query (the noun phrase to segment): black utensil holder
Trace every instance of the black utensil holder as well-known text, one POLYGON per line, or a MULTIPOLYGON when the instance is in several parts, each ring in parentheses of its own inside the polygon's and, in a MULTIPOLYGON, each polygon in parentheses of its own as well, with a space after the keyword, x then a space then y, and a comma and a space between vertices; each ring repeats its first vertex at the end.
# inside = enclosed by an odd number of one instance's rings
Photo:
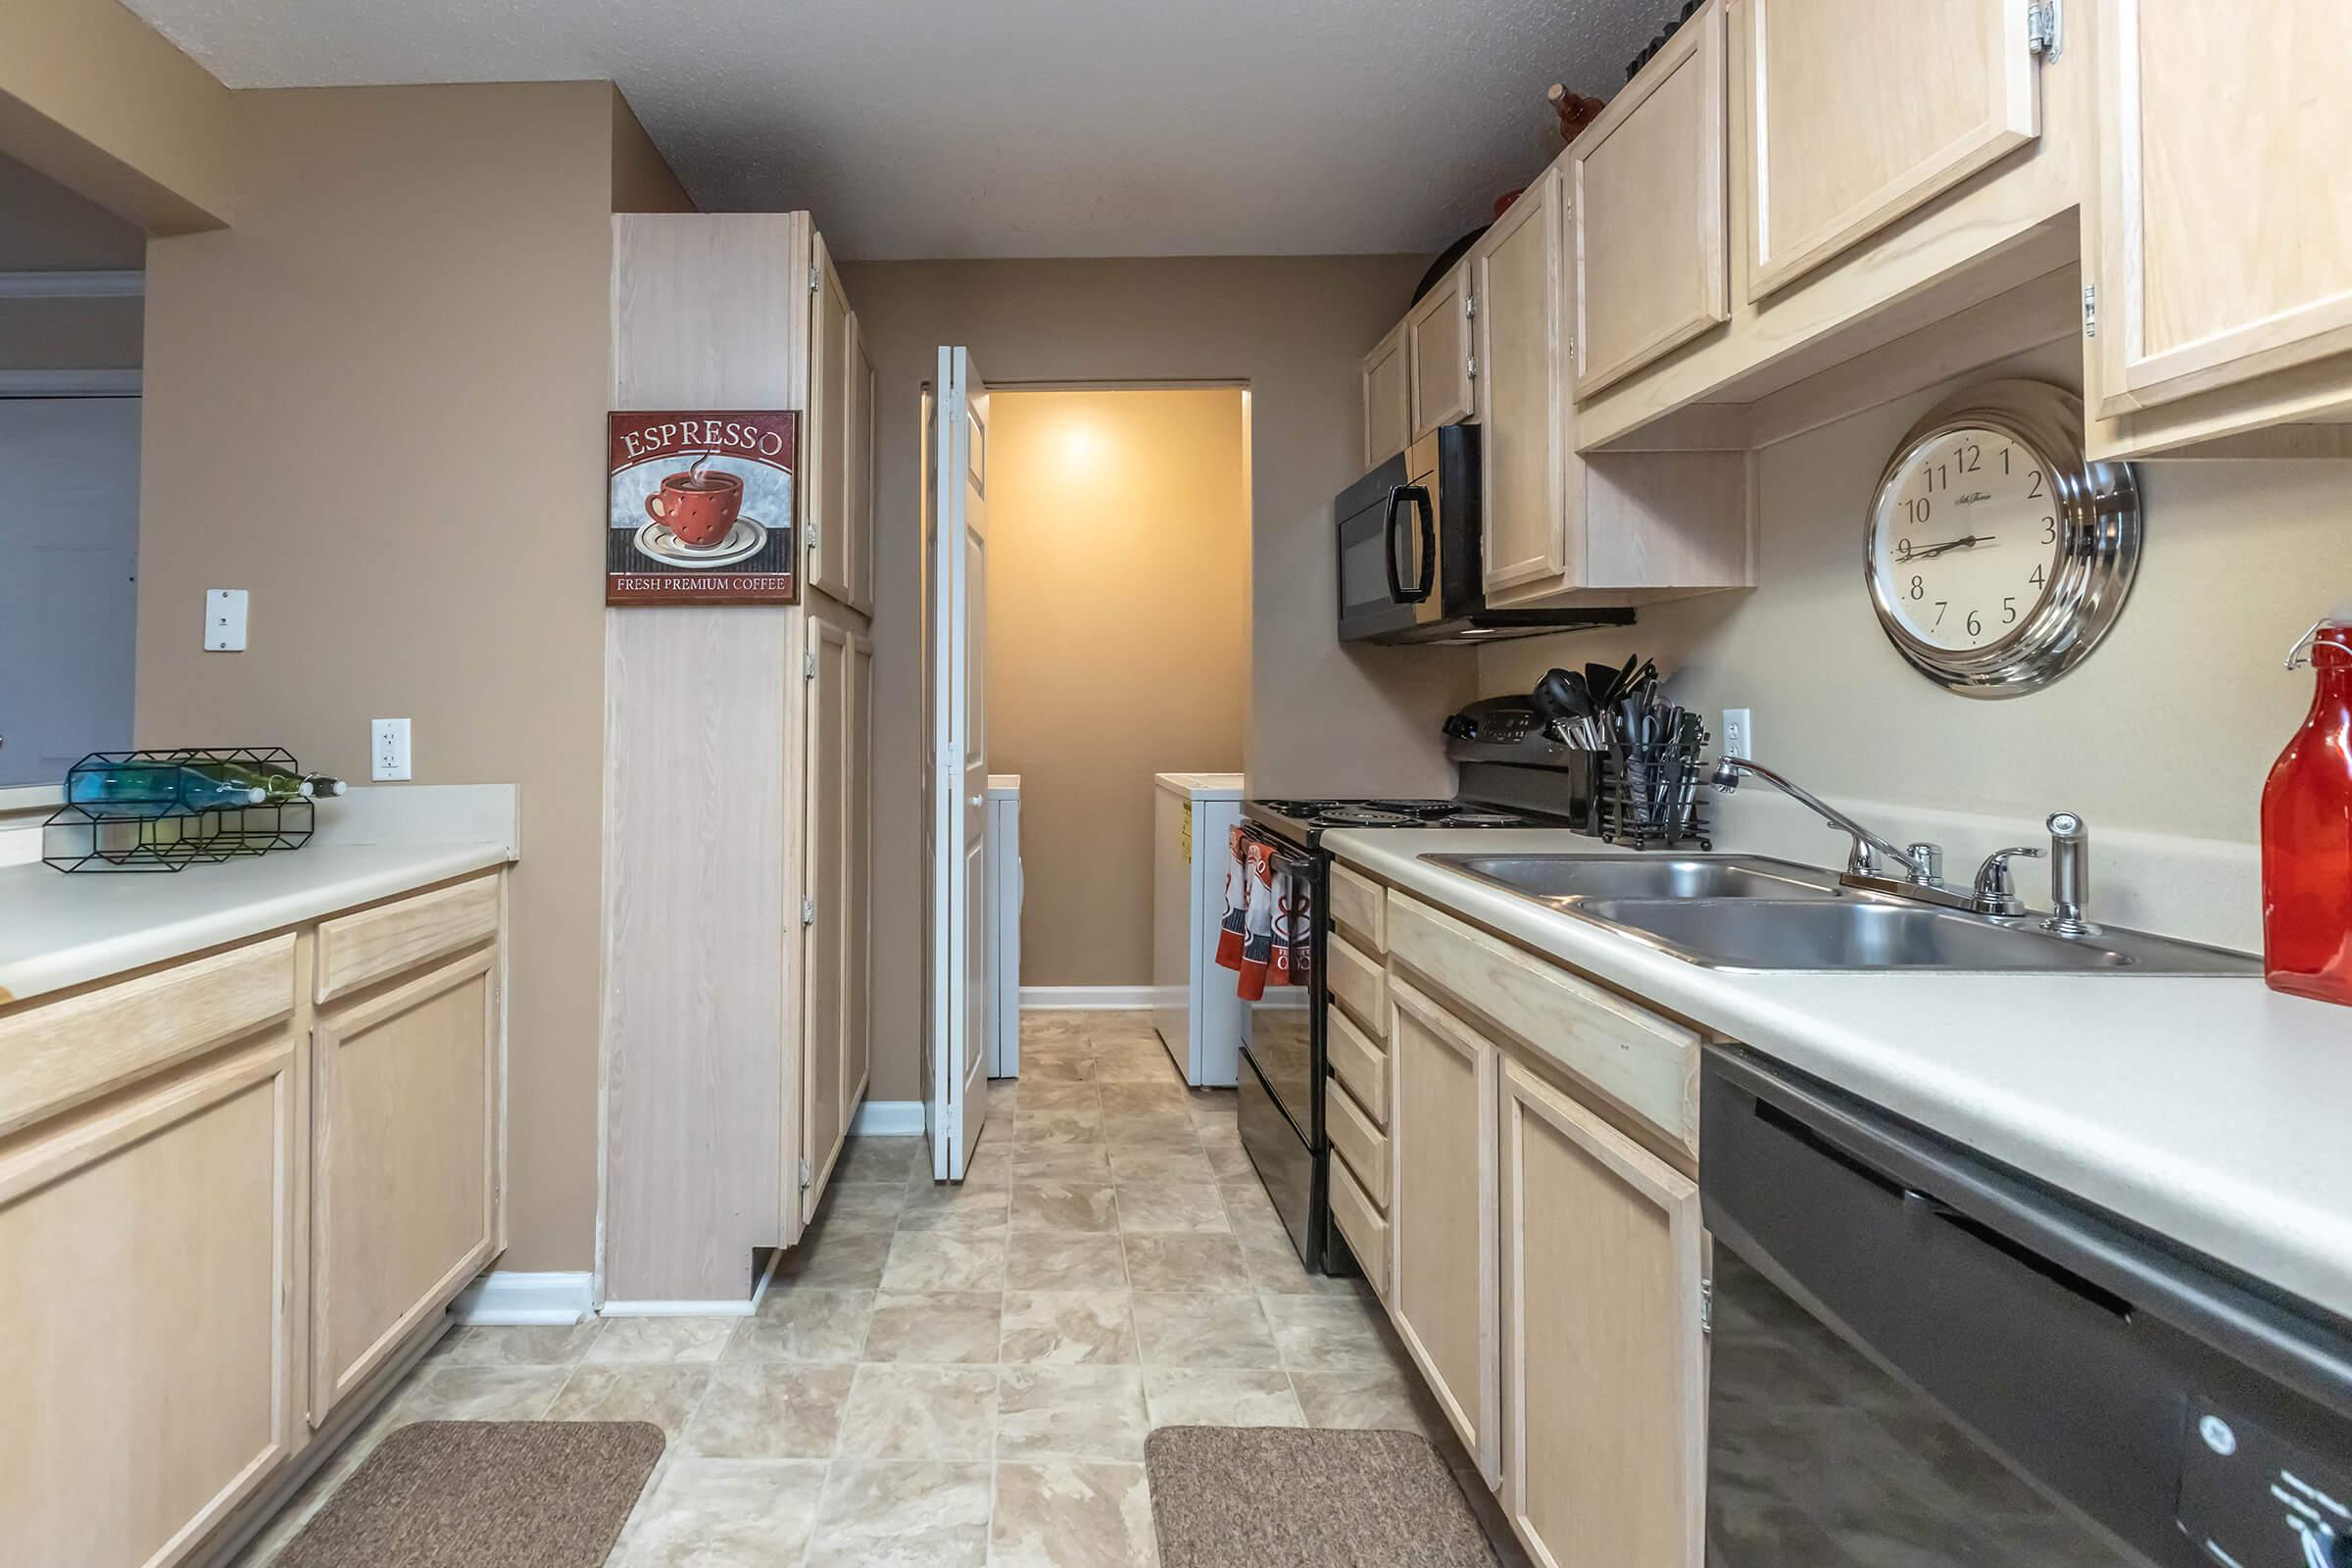
POLYGON ((1713 847, 1698 755, 1665 748, 1630 749, 1621 743, 1595 755, 1595 782, 1591 832, 1604 841, 1641 850, 1693 845, 1708 851, 1713 847), (1647 785, 1661 768, 1672 777, 1672 787, 1654 794, 1647 785))
POLYGON ((314 833, 315 807, 309 798, 231 808, 209 807, 189 801, 186 769, 201 770, 209 764, 233 764, 259 773, 303 776, 292 755, 281 748, 182 748, 91 753, 70 769, 66 781, 67 804, 43 822, 43 861, 62 872, 176 872, 196 863, 212 863, 300 848, 314 833), (76 801, 79 781, 96 773, 153 772, 155 790, 134 799, 76 801))

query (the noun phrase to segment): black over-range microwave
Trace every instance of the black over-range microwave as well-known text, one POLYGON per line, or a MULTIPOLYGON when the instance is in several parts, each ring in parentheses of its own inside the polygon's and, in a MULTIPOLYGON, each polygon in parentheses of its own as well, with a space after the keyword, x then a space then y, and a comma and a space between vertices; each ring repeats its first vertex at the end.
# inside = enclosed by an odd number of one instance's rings
POLYGON ((1632 609, 1491 609, 1482 589, 1482 489, 1480 426, 1464 423, 1439 426, 1343 491, 1335 502, 1340 640, 1385 643, 1467 642, 1547 633, 1576 627, 1631 624, 1632 609))

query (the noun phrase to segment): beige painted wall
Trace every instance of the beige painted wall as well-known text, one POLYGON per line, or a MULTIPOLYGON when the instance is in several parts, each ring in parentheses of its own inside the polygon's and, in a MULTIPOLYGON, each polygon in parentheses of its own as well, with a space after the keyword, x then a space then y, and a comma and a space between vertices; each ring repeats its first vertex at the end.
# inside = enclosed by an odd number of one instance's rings
POLYGON ((1151 978, 1153 772, 1240 770, 1249 670, 1250 544, 1243 392, 1233 388, 1000 393, 992 399, 989 452, 988 744, 991 771, 1019 773, 1025 823, 1021 979, 1026 985, 1149 985, 1151 978), (1135 712, 1135 720, 1102 724, 1104 714, 1135 712))
POLYGON ((418 783, 518 781, 525 856, 514 875, 510 1035, 511 1247, 503 1268, 584 1269, 592 1262, 597 1185, 597 1054, 604 612, 597 533, 607 398, 613 108, 605 82, 254 92, 235 95, 236 223, 227 230, 154 241, 150 252, 136 732, 142 745, 240 738, 286 745, 310 766, 365 778, 369 718, 411 716, 418 783), (196 646, 201 593, 212 585, 251 591, 250 651, 205 655, 196 646))
POLYGON ((219 226, 232 216, 232 93, 116 0, 5 0, 0 5, 0 149, 154 233, 177 233, 219 226))
POLYGON ((0 299, 0 370, 50 369, 135 368, 141 364, 144 307, 139 297, 70 299, 0 299))
MULTIPOLYGON (((2311 700, 2310 676, 2279 669, 2288 645, 2323 612, 2352 612, 2352 467, 2330 463, 2154 463, 2139 465, 2148 543, 2131 601, 2107 641, 2077 670, 2039 694, 1989 703, 1948 695, 1909 669, 1880 632, 1862 582, 1860 544, 1868 504, 1884 465, 1906 428, 1948 388, 1922 393, 1762 453, 1757 589, 1642 610, 1638 627, 1500 645, 1480 654, 1487 691, 1526 691, 1548 665, 1644 652, 1676 674, 1669 693, 1719 729, 1722 707, 1752 708, 1760 759, 1835 802, 1872 802, 1895 816, 1872 824, 1902 843, 1906 809, 1984 813, 2013 824, 2007 843, 2039 844, 2043 816, 2062 806, 2084 813, 2099 843, 2095 885, 2163 920, 2165 889, 2130 886, 2172 863, 2127 842, 2132 833, 2254 844, 2263 777, 2311 700)), ((2174 927, 2239 945, 2259 941, 2259 914, 2245 858, 2227 858, 2219 883, 2233 907, 2219 924, 2177 905, 2174 927)), ((1957 383, 2016 372, 2079 386, 2080 348, 2070 339, 1957 383)), ((1812 858, 1837 860, 1842 841, 1809 829, 1798 843, 1812 858)), ((2039 905, 2046 874, 2026 864, 2020 887, 2039 905)))
MULTIPOLYGON (((878 949, 889 952, 919 940, 921 873, 917 854, 919 390, 943 342, 971 346, 979 371, 1001 383, 1244 381, 1251 388, 1252 625, 1244 760, 1253 789, 1273 795, 1360 788, 1373 792, 1433 793, 1449 787, 1435 725, 1472 692, 1474 662, 1459 651, 1344 649, 1335 641, 1330 499, 1362 469, 1358 369, 1363 353, 1400 317, 1423 259, 1394 256, 849 264, 842 272, 877 364, 879 411, 875 926, 878 949)), ((877 987, 873 1099, 915 1097, 919 988, 877 987)))

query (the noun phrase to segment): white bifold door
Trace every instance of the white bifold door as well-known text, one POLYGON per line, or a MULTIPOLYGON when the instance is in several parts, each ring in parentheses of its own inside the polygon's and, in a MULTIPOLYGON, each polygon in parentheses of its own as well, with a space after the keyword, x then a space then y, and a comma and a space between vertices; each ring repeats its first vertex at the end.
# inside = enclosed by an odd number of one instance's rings
POLYGON ((987 392, 963 348, 942 347, 925 411, 925 822, 928 906, 926 956, 926 1124, 937 1181, 961 1181, 987 1112, 988 881, 986 873, 987 765, 985 722, 987 392))

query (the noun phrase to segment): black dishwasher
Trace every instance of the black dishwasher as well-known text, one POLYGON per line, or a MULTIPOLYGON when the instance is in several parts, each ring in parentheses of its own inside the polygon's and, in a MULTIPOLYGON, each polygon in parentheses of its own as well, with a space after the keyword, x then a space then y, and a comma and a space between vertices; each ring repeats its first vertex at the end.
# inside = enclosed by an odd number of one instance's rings
POLYGON ((1743 1048, 1709 1047, 1702 1071, 1701 1198, 1715 1245, 1711 1304, 1708 1535, 1709 1568, 2352 1568, 2352 1332, 2345 1324, 1743 1048))

